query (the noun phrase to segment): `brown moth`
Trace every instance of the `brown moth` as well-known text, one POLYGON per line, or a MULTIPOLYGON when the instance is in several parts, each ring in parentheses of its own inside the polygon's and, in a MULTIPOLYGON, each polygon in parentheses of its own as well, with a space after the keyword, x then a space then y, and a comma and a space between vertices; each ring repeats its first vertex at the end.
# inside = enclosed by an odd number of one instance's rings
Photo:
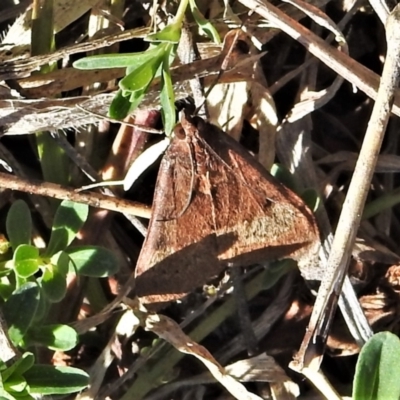
POLYGON ((162 159, 155 190, 152 213, 147 235, 138 260, 136 271, 136 292, 144 303, 161 303, 180 298, 218 275, 228 266, 246 266, 260 262, 289 257, 300 261, 311 252, 315 253, 319 242, 319 233, 312 213, 298 196, 274 179, 240 144, 216 127, 198 118, 182 113, 182 118, 175 131, 175 135, 162 159))

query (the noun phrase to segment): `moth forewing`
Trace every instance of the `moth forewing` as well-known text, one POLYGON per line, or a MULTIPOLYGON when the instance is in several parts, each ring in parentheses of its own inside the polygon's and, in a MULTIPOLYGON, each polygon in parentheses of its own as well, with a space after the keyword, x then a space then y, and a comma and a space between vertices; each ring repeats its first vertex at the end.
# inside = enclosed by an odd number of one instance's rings
POLYGON ((175 138, 167 150, 162 161, 157 181, 153 205, 153 211, 147 235, 137 265, 137 293, 145 303, 163 302, 179 298, 216 276, 227 266, 251 264, 289 257, 301 260, 310 250, 314 251, 319 242, 318 230, 312 213, 298 196, 277 181, 241 146, 218 128, 199 119, 184 115, 180 125, 184 132, 183 138, 175 138))

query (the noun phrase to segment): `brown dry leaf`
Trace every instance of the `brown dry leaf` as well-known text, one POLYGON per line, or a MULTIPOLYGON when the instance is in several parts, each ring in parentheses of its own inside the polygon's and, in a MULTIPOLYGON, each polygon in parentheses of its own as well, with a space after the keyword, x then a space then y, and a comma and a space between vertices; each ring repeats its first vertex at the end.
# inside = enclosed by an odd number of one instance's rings
POLYGON ((227 131, 231 136, 237 140, 240 139, 243 123, 243 115, 246 114, 245 109, 247 105, 248 95, 247 82, 235 82, 237 83, 225 84, 219 84, 214 87, 207 100, 208 109, 210 114, 210 121, 214 124, 227 131))
POLYGON ((259 381, 268 382, 282 382, 290 380, 283 369, 276 362, 274 358, 265 354, 261 354, 252 358, 241 360, 229 365, 224 370, 232 376, 243 382, 259 381))
MULTIPOLYGON (((269 382, 271 390, 277 399, 293 399, 299 396, 300 392, 299 386, 290 379, 279 365, 275 362, 274 358, 265 354, 260 354, 258 356, 238 361, 225 367, 225 371, 241 382, 269 382)), ((214 382, 207 372, 194 377, 175 381, 160 388, 157 392, 150 396, 149 400, 155 400, 167 398, 169 394, 178 389, 195 387, 197 388, 202 385, 214 382)))
POLYGON ((216 86, 213 90, 208 102, 210 114, 210 120, 215 124, 228 132, 230 136, 239 141, 245 119, 259 132, 259 150, 258 159, 261 164, 269 170, 273 162, 275 155, 275 136, 278 119, 274 102, 266 87, 255 81, 239 82, 228 84, 221 84, 216 86))
MULTIPOLYGON (((278 124, 278 118, 274 101, 267 88, 268 86, 265 80, 260 64, 259 60, 256 60, 252 66, 246 66, 246 73, 250 76, 248 81, 225 84, 220 84, 214 87, 207 100, 210 117, 210 121, 220 127, 239 142, 243 127, 243 123, 246 119, 259 133, 259 149, 258 160, 265 168, 269 170, 273 163, 275 156, 275 140, 276 128, 278 124), (247 71, 251 69, 251 74, 247 71)), ((250 54, 256 54, 255 46, 251 44, 248 36, 245 40, 250 48, 250 54)), ((240 36, 244 41, 244 34, 240 36)))
POLYGON ((212 356, 207 349, 195 342, 183 332, 177 323, 171 319, 163 315, 155 314, 149 314, 145 321, 145 328, 153 332, 163 339, 167 341, 179 351, 193 356, 199 359, 209 370, 214 377, 238 400, 262 400, 259 396, 249 392, 243 385, 232 377, 212 356))

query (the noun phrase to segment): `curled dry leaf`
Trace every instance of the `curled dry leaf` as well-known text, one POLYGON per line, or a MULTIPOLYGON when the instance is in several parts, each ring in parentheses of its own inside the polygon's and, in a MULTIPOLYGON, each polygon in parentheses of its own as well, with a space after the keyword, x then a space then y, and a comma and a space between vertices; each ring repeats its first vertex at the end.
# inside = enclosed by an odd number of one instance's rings
POLYGON ((192 355, 201 361, 209 370, 214 377, 238 400, 262 400, 259 396, 251 393, 239 382, 226 372, 226 371, 212 356, 207 349, 192 340, 184 333, 176 322, 166 316, 154 314, 149 314, 145 321, 145 328, 155 333, 161 338, 165 340, 181 352, 192 355))

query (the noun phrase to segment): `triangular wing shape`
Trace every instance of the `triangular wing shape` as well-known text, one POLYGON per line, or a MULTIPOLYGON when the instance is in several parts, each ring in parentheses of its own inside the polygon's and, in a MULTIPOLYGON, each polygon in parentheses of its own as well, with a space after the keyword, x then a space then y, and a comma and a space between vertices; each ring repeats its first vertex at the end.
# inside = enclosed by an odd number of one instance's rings
POLYGON ((162 159, 153 202, 153 210, 147 235, 138 261, 136 272, 136 289, 138 296, 148 303, 168 301, 179 298, 219 274, 226 266, 243 265, 287 257, 298 259, 319 242, 318 233, 313 215, 298 196, 275 180, 245 149, 218 128, 199 119, 185 116, 182 120, 180 128, 162 159))

